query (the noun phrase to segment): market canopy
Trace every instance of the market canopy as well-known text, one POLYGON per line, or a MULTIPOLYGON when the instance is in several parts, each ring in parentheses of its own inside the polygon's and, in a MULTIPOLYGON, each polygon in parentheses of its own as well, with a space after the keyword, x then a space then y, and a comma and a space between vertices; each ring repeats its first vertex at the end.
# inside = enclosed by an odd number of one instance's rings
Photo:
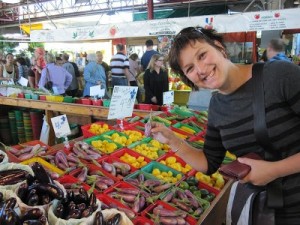
POLYGON ((271 30, 278 30, 295 29, 300 27, 299 20, 300 8, 295 8, 289 9, 267 11, 253 12, 229 15, 199 16, 195 17, 163 19, 112 24, 106 24, 90 27, 83 27, 47 30, 35 30, 31 32, 30 39, 34 42, 51 42, 74 41, 110 39, 132 37, 156 36, 163 35, 175 35, 183 28, 189 26, 199 26, 216 29, 220 33, 241 32, 271 30))

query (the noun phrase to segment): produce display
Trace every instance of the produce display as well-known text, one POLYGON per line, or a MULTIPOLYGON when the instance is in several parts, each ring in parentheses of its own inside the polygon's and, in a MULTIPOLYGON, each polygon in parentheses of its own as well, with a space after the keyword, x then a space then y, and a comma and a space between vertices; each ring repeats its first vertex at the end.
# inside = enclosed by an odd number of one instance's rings
MULTIPOLYGON (((87 218, 85 224, 90 225, 109 224, 195 224, 224 186, 226 181, 219 172, 209 176, 196 171, 182 159, 171 151, 170 147, 144 135, 145 124, 149 121, 149 117, 141 118, 134 115, 132 119, 125 118, 124 130, 99 122, 82 126, 84 140, 74 142, 70 148, 53 149, 41 143, 24 143, 16 147, 3 146, 10 160, 17 158, 19 163, 30 165, 35 175, 29 174, 19 170, 11 170, 1 171, 0 165, 0 181, 9 184, 16 184, 20 183, 15 193, 22 203, 30 207, 50 205, 51 218, 46 223, 40 222, 35 224, 47 224, 51 225, 58 220, 64 221, 87 218), (117 210, 113 215, 106 213, 110 210, 117 210), (29 160, 26 155, 32 156, 29 160), (124 223, 124 218, 129 220, 124 223), (56 173, 55 177, 52 173, 56 173)), ((195 112, 179 107, 160 115, 156 115, 151 118, 163 123, 168 126, 189 143, 196 147, 203 147, 207 116, 207 112, 195 112)), ((39 216, 35 220, 43 220, 39 216)), ((42 215, 47 218, 47 213, 42 215)), ((24 221, 22 216, 19 221, 24 221)))

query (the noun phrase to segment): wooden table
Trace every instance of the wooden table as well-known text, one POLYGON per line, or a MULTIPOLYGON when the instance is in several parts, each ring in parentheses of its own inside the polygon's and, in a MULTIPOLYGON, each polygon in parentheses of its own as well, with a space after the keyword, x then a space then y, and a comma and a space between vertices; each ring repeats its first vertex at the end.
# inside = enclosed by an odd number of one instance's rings
MULTIPOLYGON (((71 103, 57 102, 53 102, 37 100, 18 98, 4 97, 0 96, 0 104, 3 105, 28 108, 45 110, 45 114, 47 119, 47 121, 51 128, 50 130, 49 143, 50 146, 54 145, 55 135, 54 137, 54 132, 52 128, 51 118, 59 115, 60 114, 66 114, 68 117, 68 122, 71 123, 73 122, 82 125, 92 123, 93 120, 107 120, 108 113, 109 109, 106 107, 90 105, 77 104, 71 103)), ((144 116, 149 115, 150 111, 138 110, 134 110, 134 113, 139 116, 144 116)))

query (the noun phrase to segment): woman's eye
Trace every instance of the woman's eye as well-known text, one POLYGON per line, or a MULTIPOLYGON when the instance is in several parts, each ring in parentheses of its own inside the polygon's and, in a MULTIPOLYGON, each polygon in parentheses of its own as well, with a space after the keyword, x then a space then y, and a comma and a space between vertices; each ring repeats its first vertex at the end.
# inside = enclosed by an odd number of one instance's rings
POLYGON ((198 57, 200 61, 202 59, 205 57, 206 52, 204 52, 200 54, 199 55, 198 57))
POLYGON ((187 75, 192 72, 193 68, 194 67, 189 67, 188 69, 187 67, 185 74, 187 74, 187 75))

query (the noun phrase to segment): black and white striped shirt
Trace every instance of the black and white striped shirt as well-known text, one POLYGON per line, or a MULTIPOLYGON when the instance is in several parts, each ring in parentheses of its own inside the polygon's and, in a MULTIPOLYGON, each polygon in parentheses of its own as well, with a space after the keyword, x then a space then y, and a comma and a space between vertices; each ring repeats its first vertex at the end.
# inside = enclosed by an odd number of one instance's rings
POLYGON ((129 60, 127 56, 120 52, 116 53, 118 54, 113 55, 110 61, 110 63, 111 73, 113 77, 125 77, 124 69, 127 68, 129 69, 129 60))

